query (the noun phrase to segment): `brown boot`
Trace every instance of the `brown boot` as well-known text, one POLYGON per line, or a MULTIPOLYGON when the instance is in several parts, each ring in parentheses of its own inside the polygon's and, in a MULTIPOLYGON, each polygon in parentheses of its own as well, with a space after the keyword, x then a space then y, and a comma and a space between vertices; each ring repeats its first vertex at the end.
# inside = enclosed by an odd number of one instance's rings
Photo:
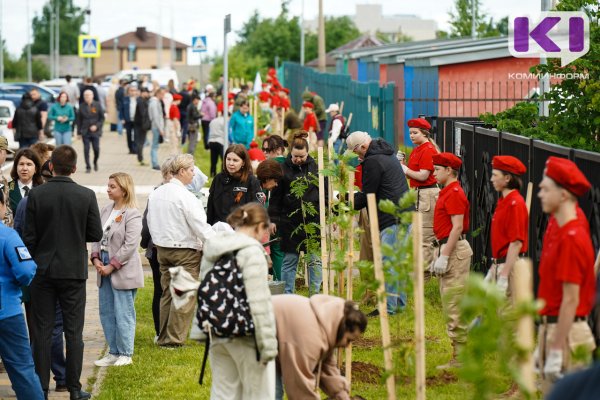
POLYGON ((449 362, 445 364, 439 365, 436 368, 439 370, 444 370, 460 368, 461 367, 461 363, 458 359, 458 354, 460 349, 460 345, 456 343, 452 343, 453 348, 453 352, 452 357, 449 362))

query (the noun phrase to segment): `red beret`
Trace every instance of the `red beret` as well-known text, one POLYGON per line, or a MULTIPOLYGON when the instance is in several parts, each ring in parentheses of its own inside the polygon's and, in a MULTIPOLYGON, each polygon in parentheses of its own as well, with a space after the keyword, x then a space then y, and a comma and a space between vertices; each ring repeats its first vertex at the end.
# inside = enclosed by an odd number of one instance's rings
POLYGON ((217 106, 217 111, 223 113, 223 111, 224 105, 223 107, 223 102, 219 102, 217 106))
POLYGON ((500 156, 494 156, 492 160, 492 165, 493 169, 495 169, 508 172, 519 176, 525 174, 527 170, 524 164, 520 160, 512 156, 502 155, 500 156))
POLYGON ((268 71, 268 76, 272 76, 276 75, 276 70, 273 68, 269 68, 268 71))
POLYGON ((289 94, 290 92, 291 91, 287 88, 281 88, 281 91, 286 92, 284 93, 289 94))
POLYGON ((182 100, 183 97, 179 94, 174 94, 173 97, 173 101, 180 100, 182 100))
POLYGON ((231 92, 229 93, 228 94, 228 99, 233 99, 235 98, 235 94, 231 92))
POLYGON ((544 174, 548 177, 552 179, 558 184, 570 192, 579 197, 583 195, 590 190, 591 187, 590 183, 582 172, 573 161, 563 158, 551 156, 546 160, 546 168, 544 174))
POLYGON ((253 140, 250 144, 250 148, 258 148, 258 144, 257 142, 253 140))
POLYGON ((302 106, 303 107, 309 108, 312 109, 314 108, 314 105, 310 102, 304 102, 302 106))
POLYGON ((409 120, 407 124, 411 128, 418 128, 423 129, 428 131, 431 130, 431 126, 429 122, 426 119, 422 118, 414 118, 409 120))
POLYGON ((446 167, 450 167, 453 169, 457 170, 461 167, 462 163, 461 159, 455 155, 451 153, 447 152, 442 152, 444 153, 439 153, 432 156, 434 165, 438 165, 446 167))
POLYGON ((263 91, 264 92, 260 92, 258 96, 260 101, 263 102, 268 102, 271 97, 270 93, 269 92, 263 91))

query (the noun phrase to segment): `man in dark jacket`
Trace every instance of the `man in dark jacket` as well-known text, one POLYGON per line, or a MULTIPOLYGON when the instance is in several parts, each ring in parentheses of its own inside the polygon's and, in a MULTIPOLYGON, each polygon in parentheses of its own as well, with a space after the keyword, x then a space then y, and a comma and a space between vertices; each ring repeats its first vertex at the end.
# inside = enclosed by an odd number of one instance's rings
MULTIPOLYGON (((373 140, 367 132, 355 131, 346 140, 348 149, 354 151, 362 160, 362 192, 355 193, 355 209, 359 210, 367 206, 367 193, 375 193, 377 202, 381 200, 390 200, 397 204, 399 200, 409 189, 406 178, 400 163, 395 156, 394 148, 381 138, 373 140)), ((398 231, 398 221, 393 215, 385 213, 378 209, 377 213, 379 224, 381 243, 396 247, 398 231)), ((386 282, 387 302, 387 310, 389 314, 393 315, 406 305, 406 294, 400 292, 398 282, 386 282)), ((377 309, 370 314, 370 316, 378 315, 377 309)), ((388 258, 384 256, 383 262, 388 258)))
POLYGON ((151 128, 151 123, 148 110, 148 103, 150 94, 147 88, 141 88, 140 95, 136 100, 137 104, 135 110, 135 115, 133 118, 134 123, 133 124, 135 135, 135 145, 138 161, 141 167, 146 165, 143 158, 143 151, 145 144, 148 130, 151 128))
POLYGON ((89 90, 85 90, 83 93, 84 102, 80 106, 77 118, 78 133, 82 138, 84 146, 84 157, 86 165, 86 173, 91 173, 91 166, 89 157, 90 147, 90 143, 93 148, 94 158, 93 162, 95 171, 98 171, 98 161, 100 153, 100 138, 102 134, 102 129, 104 121, 104 111, 99 102, 93 99, 93 93, 89 90))
POLYGON ((137 105, 138 92, 137 87, 131 85, 128 89, 128 96, 124 97, 117 101, 118 107, 118 117, 126 131, 126 138, 129 151, 129 154, 137 154, 136 149, 134 127, 134 121, 137 105))
POLYGON ((12 124, 13 124, 14 137, 19 143, 19 148, 26 148, 36 143, 42 134, 43 125, 42 124, 41 113, 35 105, 30 93, 28 92, 23 94, 21 103, 15 112, 12 124))
POLYGON ((319 248, 320 234, 318 229, 311 235, 307 234, 306 229, 312 229, 313 224, 319 225, 319 212, 314 215, 301 213, 302 203, 310 203, 315 209, 319 211, 319 188, 314 181, 318 176, 318 167, 315 161, 308 153, 308 144, 305 139, 294 139, 290 153, 282 165, 283 176, 277 187, 271 192, 268 209, 271 220, 275 225, 280 237, 284 238, 281 243, 281 249, 284 254, 281 275, 285 285, 285 293, 294 293, 297 267, 300 250, 309 255, 309 294, 311 295, 319 293, 322 280, 322 268, 320 258, 315 252, 315 247, 319 248), (292 193, 292 185, 296 180, 306 178, 307 187, 300 198, 292 193))
POLYGON ((71 400, 90 399, 90 394, 81 390, 80 376, 82 369, 84 343, 82 334, 85 316, 86 290, 86 280, 88 276, 88 256, 86 242, 96 242, 101 240, 103 233, 97 201, 94 192, 75 183, 70 177, 76 170, 77 154, 71 146, 63 145, 52 152, 51 167, 54 177, 45 184, 36 187, 29 192, 26 214, 27 222, 24 233, 24 242, 38 267, 36 275, 31 284, 31 297, 33 350, 36 369, 43 389, 47 395, 49 385, 51 353, 51 343, 56 301, 60 303, 63 313, 64 329, 66 344, 66 381, 71 400))

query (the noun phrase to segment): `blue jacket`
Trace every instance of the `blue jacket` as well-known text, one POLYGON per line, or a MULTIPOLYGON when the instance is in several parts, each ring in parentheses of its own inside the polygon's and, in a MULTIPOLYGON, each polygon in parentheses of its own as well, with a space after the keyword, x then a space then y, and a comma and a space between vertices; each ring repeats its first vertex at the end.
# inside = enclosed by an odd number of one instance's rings
POLYGON ((230 143, 235 144, 243 144, 248 149, 250 148, 250 144, 254 137, 253 117, 249 113, 245 116, 238 110, 233 114, 229 123, 230 135, 230 143))
MULTIPOLYGON (((131 116, 130 113, 130 107, 131 97, 127 96, 125 96, 120 102, 118 109, 118 118, 127 122, 133 122, 135 116, 131 116)), ((136 108, 137 110, 137 105, 136 108)))
POLYGON ((0 223, 0 300, 1 304, 0 311, 0 320, 15 316, 22 313, 21 302, 21 286, 28 286, 31 282, 35 274, 37 267, 31 256, 16 231, 0 223))

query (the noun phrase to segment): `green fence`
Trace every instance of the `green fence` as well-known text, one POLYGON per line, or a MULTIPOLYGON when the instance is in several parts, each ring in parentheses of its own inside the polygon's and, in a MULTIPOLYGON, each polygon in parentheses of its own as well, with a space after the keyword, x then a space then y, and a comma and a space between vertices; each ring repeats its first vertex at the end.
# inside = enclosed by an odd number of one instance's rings
POLYGON ((395 131, 394 84, 390 83, 382 87, 375 81, 364 83, 351 80, 350 76, 318 72, 311 68, 303 67, 298 64, 285 62, 283 66, 282 84, 291 90, 292 107, 299 111, 302 103, 301 95, 306 88, 317 93, 324 99, 326 108, 331 103, 344 103, 343 115, 347 118, 351 112, 353 114, 350 131, 366 131, 373 137, 381 137, 392 144, 397 145, 396 140, 397 136, 395 131))

